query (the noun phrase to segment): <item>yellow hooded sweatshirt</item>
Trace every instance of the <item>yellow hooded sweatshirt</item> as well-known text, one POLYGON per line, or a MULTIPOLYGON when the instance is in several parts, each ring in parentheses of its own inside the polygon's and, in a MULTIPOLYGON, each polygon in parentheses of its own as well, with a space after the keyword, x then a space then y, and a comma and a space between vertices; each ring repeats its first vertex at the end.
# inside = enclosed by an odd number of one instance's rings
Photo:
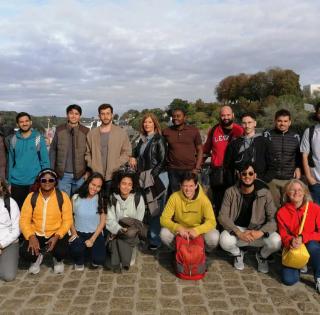
POLYGON ((176 192, 171 195, 161 216, 160 221, 162 227, 168 228, 171 232, 176 233, 177 229, 181 226, 187 228, 193 228, 200 234, 205 234, 211 230, 216 228, 216 221, 213 209, 210 201, 203 191, 200 184, 197 192, 196 190, 196 197, 191 200, 186 198, 181 190, 176 192))

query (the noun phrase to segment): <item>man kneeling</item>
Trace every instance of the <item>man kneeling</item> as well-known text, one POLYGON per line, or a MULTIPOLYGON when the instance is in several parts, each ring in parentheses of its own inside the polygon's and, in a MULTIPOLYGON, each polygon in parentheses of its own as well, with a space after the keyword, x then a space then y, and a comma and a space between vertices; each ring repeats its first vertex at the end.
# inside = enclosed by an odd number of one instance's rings
POLYGON ((204 234, 204 238, 207 252, 211 251, 219 244, 219 233, 216 229, 216 221, 211 203, 203 191, 200 185, 198 185, 197 175, 191 173, 187 173, 182 177, 181 184, 181 189, 171 195, 161 216, 160 221, 162 228, 160 234, 161 239, 163 243, 172 248, 174 247, 175 234, 179 234, 181 237, 193 239, 200 235, 204 234))
POLYGON ((281 239, 278 233, 275 232, 277 228, 275 220, 275 215, 276 209, 270 192, 262 181, 256 179, 256 172, 253 163, 247 163, 241 169, 239 175, 239 183, 227 189, 225 193, 220 213, 218 219, 224 230, 221 234, 220 239, 220 246, 226 251, 230 253, 234 256, 234 267, 239 270, 244 270, 244 265, 243 261, 244 253, 239 247, 250 246, 262 248, 257 252, 256 257, 258 264, 258 271, 264 273, 268 273, 269 269, 267 259, 271 254, 277 251, 281 248, 281 239))

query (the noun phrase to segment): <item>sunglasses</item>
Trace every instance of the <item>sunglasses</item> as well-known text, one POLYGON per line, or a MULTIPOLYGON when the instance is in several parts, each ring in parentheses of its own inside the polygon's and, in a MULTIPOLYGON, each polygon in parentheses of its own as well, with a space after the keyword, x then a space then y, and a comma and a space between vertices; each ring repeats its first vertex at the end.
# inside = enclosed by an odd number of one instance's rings
POLYGON ((40 181, 40 183, 55 183, 56 180, 54 178, 44 179, 46 178, 41 178, 40 181))
POLYGON ((248 172, 241 172, 241 176, 253 176, 254 174, 254 172, 250 171, 248 172))

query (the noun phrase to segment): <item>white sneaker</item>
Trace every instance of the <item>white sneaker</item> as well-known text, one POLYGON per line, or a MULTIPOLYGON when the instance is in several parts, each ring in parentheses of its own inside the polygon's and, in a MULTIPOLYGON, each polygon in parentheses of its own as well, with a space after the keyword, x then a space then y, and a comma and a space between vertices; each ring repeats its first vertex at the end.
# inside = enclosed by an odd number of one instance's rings
POLYGON ((85 269, 84 265, 79 265, 75 264, 74 266, 74 270, 77 271, 84 271, 84 267, 85 269))
POLYGON ((31 264, 28 270, 29 273, 34 274, 38 274, 40 271, 40 266, 43 260, 43 255, 40 253, 37 258, 36 262, 35 262, 31 264))
POLYGON ((300 272, 304 274, 306 274, 308 271, 308 267, 306 264, 304 267, 300 269, 300 272))
POLYGON ((236 256, 234 256, 234 267, 238 270, 244 270, 244 261, 243 263, 244 257, 244 252, 240 250, 240 254, 236 256))
POLYGON ((137 251, 136 253, 137 250, 136 247, 134 247, 132 253, 131 261, 130 262, 130 266, 133 266, 135 263, 137 251))
POLYGON ((55 274, 60 274, 64 272, 64 266, 63 261, 58 262, 54 256, 53 259, 53 263, 54 265, 53 270, 55 274))
POLYGON ((262 257, 260 253, 258 252, 256 253, 256 257, 258 264, 258 271, 262 273, 268 273, 269 271, 269 267, 267 259, 262 257))
POLYGON ((320 278, 317 278, 316 281, 316 290, 319 294, 320 292, 320 278))

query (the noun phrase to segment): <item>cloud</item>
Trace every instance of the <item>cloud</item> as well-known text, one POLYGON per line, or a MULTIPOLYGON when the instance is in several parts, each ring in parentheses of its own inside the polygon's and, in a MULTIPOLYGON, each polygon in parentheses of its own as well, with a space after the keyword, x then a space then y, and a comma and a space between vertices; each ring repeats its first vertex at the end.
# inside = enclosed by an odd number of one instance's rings
POLYGON ((176 97, 191 100, 201 98, 207 101, 214 101, 214 87, 225 76, 242 72, 253 73, 274 66, 292 69, 301 75, 302 84, 320 82, 318 57, 320 53, 318 32, 320 25, 317 14, 320 4, 317 0, 300 2, 291 0, 265 1, 252 0, 246 1, 235 0, 217 1, 146 1, 75 1, 28 1, 21 5, 21 1, 14 0, 0 6, 0 91, 1 95, 0 106, 2 110, 24 110, 34 114, 47 114, 64 115, 67 104, 76 103, 82 105, 85 116, 94 116, 99 103, 108 102, 114 105, 116 112, 121 113, 131 108, 164 107, 176 97))

